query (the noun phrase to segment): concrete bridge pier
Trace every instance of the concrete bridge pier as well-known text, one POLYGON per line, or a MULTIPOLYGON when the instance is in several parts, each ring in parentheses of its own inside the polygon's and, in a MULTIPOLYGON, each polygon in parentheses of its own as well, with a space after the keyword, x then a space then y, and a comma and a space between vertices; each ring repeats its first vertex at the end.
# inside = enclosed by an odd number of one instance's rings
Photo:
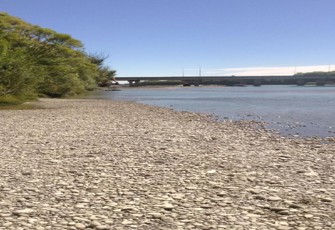
POLYGON ((316 81, 316 86, 324 86, 326 83, 326 81, 325 81, 320 80, 316 81))
POLYGON ((202 82, 202 80, 200 79, 198 80, 193 80, 192 84, 195 86, 199 86, 202 82))
POLYGON ((260 79, 256 79, 255 81, 254 79, 253 85, 256 86, 261 86, 262 82, 262 80, 260 79))
POLYGON ((140 80, 128 80, 129 84, 130 87, 134 87, 139 86, 139 84, 140 80))
POLYGON ((182 85, 185 86, 191 86, 191 82, 188 80, 182 80, 182 85))
POLYGON ((185 86, 192 86, 190 85, 198 86, 202 83, 201 79, 197 80, 182 80, 182 85, 185 86))
POLYGON ((306 81, 302 80, 297 80, 297 85, 300 86, 304 86, 306 83, 306 81))

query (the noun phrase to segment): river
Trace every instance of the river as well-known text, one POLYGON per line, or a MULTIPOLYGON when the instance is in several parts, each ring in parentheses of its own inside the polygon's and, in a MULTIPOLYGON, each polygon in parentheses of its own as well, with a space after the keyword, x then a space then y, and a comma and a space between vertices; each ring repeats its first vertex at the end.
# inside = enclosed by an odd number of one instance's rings
POLYGON ((203 113, 214 115, 220 119, 243 120, 253 120, 267 122, 267 128, 286 136, 319 137, 335 137, 335 87, 302 86, 266 86, 256 87, 252 86, 242 87, 223 87, 219 86, 201 87, 186 87, 178 86, 176 87, 163 87, 159 88, 145 87, 132 88, 124 87, 120 87, 121 91, 100 91, 95 93, 90 97, 118 100, 135 101, 141 103, 163 107, 171 108, 180 111, 187 111, 203 113))

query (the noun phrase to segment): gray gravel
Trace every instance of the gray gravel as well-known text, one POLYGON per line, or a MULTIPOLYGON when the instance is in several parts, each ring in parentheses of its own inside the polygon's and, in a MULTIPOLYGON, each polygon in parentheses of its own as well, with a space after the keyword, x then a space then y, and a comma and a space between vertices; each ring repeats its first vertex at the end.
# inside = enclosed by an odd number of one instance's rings
POLYGON ((174 229, 310 229, 335 229, 335 139, 290 139, 278 136, 261 129, 255 129, 256 122, 216 122, 203 115, 185 112, 179 112, 132 103, 103 100, 62 100, 42 99, 38 104, 42 109, 15 111, 0 111, 0 229, 18 230, 29 229, 174 229))

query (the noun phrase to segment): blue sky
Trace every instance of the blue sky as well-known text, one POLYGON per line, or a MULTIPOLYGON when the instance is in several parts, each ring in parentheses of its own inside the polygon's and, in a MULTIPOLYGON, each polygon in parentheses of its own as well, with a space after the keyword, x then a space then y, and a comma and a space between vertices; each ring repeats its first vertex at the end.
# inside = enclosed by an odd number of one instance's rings
POLYGON ((304 66, 317 66, 322 65, 326 70, 330 68, 335 70, 335 0, 329 0, 59 0, 55 1, 41 0, 0 0, 0 11, 5 12, 34 24, 53 29, 62 33, 67 33, 80 40, 85 44, 87 52, 109 54, 107 64, 118 71, 118 76, 144 76, 181 75, 183 67, 186 75, 198 74, 198 69, 200 65, 204 74, 213 75, 240 73, 248 73, 248 70, 259 71, 269 70, 273 72, 278 71, 281 67, 290 73, 294 71, 304 71, 304 66))

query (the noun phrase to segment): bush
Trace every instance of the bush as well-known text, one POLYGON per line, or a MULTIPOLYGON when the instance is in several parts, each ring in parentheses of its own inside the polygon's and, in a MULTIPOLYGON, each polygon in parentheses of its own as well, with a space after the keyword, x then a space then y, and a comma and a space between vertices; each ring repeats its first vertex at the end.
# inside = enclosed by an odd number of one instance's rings
POLYGON ((4 106, 17 105, 21 104, 25 101, 21 99, 21 98, 9 95, 10 96, 0 96, 0 106, 4 106))

